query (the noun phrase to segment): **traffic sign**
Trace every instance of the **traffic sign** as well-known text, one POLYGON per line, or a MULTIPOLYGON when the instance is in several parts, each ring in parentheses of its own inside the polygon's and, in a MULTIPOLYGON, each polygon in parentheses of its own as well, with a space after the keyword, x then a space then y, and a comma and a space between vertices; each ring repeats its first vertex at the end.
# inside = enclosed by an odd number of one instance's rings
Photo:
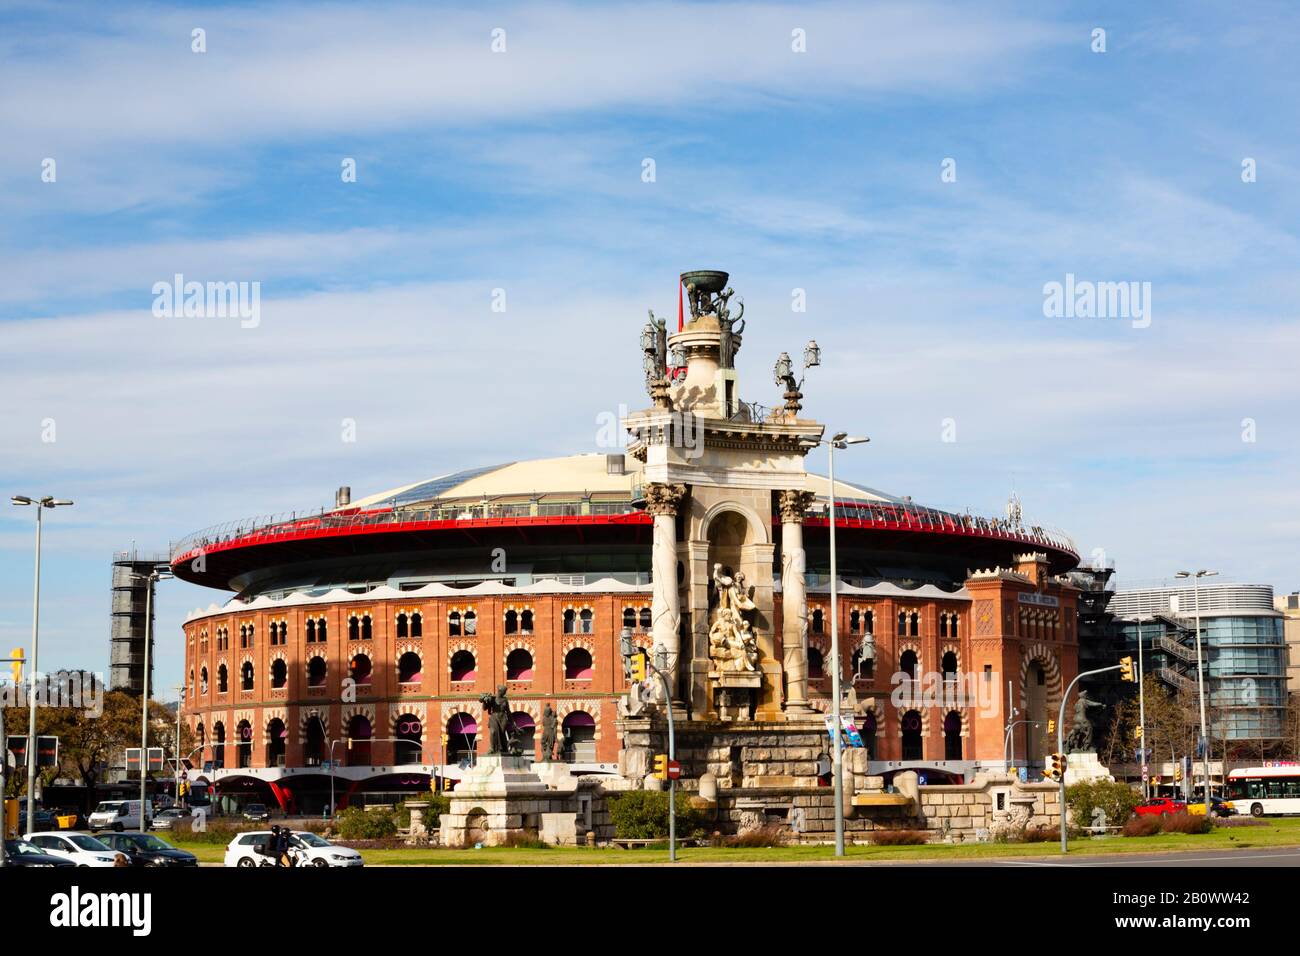
POLYGON ((667 778, 673 780, 680 779, 681 775, 681 767, 679 762, 675 760, 669 760, 667 763, 667 778))

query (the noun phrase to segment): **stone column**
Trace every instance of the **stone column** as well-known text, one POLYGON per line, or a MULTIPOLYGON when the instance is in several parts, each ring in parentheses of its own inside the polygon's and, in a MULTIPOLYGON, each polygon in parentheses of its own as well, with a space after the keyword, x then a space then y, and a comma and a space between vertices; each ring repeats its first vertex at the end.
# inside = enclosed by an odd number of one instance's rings
POLYGON ((779 493, 778 503, 782 524, 782 617, 783 659, 786 681, 786 711, 793 714, 807 714, 812 712, 807 697, 808 668, 807 663, 807 638, 806 557, 803 545, 802 522, 808 506, 815 496, 811 491, 787 490, 779 493))
POLYGON ((680 605, 677 572, 676 515, 687 491, 686 485, 654 482, 646 486, 646 511, 653 516, 652 573, 652 633, 655 652, 662 648, 667 659, 667 679, 674 700, 679 698, 677 678, 678 661, 680 653, 680 605))

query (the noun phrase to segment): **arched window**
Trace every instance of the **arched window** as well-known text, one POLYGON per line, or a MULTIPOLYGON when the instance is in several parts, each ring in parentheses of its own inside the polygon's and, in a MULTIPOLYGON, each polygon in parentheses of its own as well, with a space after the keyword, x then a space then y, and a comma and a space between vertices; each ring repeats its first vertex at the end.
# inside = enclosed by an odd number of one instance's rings
POLYGON ((242 720, 237 725, 236 738, 237 756, 237 768, 251 768, 252 740, 252 727, 248 720, 242 720))
POLYGON ((956 711, 951 711, 945 716, 944 723, 945 749, 945 760, 962 760, 961 715, 956 711))
POLYGON ((223 722, 219 721, 214 724, 213 735, 214 743, 212 748, 213 760, 213 764, 215 768, 224 768, 224 756, 226 733, 225 727, 223 722))
POLYGON ((627 607, 623 611, 622 627, 628 629, 635 629, 637 625, 637 612, 635 608, 627 607))
POLYGON ((533 679, 533 670, 534 664, 532 654, 525 648, 516 648, 509 653, 506 660, 507 679, 513 681, 529 681, 533 679))
POLYGON ((308 687, 321 687, 325 686, 327 677, 327 666, 323 657, 315 656, 309 660, 307 669, 308 675, 308 687))
POLYGON ((321 618, 318 622, 317 631, 317 642, 324 642, 327 638, 327 622, 325 618, 321 618))
POLYGON ((574 634, 576 631, 576 610, 569 608, 563 612, 563 627, 562 629, 564 634, 574 634))
POLYGON ((305 643, 314 643, 316 638, 316 624, 315 620, 308 618, 305 624, 305 643))
POLYGON ((652 625, 652 613, 651 609, 647 607, 640 608, 639 616, 640 630, 644 632, 650 632, 652 625))
POLYGON ((865 641, 854 650, 851 662, 855 678, 863 680, 874 680, 874 646, 865 641))
POLYGON ((410 714, 401 714, 395 724, 395 734, 397 738, 394 749, 394 765, 414 765, 422 763, 422 723, 417 716, 410 714))
POLYGON ((308 721, 304 749, 304 762, 306 766, 320 766, 325 758, 326 742, 325 728, 319 715, 313 715, 308 721))
POLYGON ((593 663, 591 653, 584 648, 576 647, 568 652, 565 657, 565 680, 591 680, 593 675, 593 663))
POLYGON ((220 694, 228 692, 228 671, 227 667, 224 663, 219 665, 218 670, 217 692, 220 694))
POLYGON ((511 635, 518 633, 518 620, 519 616, 517 611, 510 609, 505 612, 504 619, 504 634, 511 635))
POLYGON ((918 660, 916 652, 910 649, 903 652, 899 660, 900 671, 910 680, 915 680, 918 660))
POLYGON ((458 763, 472 758, 476 750, 476 739, 477 727, 475 719, 470 714, 458 713, 452 716, 446 726, 447 739, 446 750, 448 763, 458 763))
POLYGON ((413 612, 410 621, 410 634, 412 638, 422 638, 422 615, 418 612, 413 612))
POLYGON ((945 613, 941 613, 938 618, 939 624, 939 637, 948 637, 948 615, 945 613))
POLYGON ((205 664, 200 671, 200 694, 205 695, 208 693, 209 677, 208 667, 205 664))
POLYGON ((919 614, 916 612, 911 612, 909 623, 910 625, 910 636, 919 636, 919 614))
POLYGON ((575 711, 564 718, 562 728, 564 737, 561 749, 563 759, 567 762, 590 763, 596 762, 596 744, 595 740, 596 724, 592 716, 582 711, 575 711))
POLYGON ((535 722, 531 715, 523 711, 516 711, 511 714, 510 723, 513 741, 525 757, 533 758, 536 752, 535 741, 535 722))
POLYGON ((820 650, 814 647, 809 647, 807 652, 808 662, 808 675, 810 679, 820 679, 824 677, 824 663, 823 656, 820 650))
POLYGON ((362 616, 360 625, 361 631, 361 640, 369 640, 373 639, 372 622, 371 616, 367 614, 362 616))
POLYGON ((897 619, 897 636, 906 636, 907 630, 907 613, 899 611, 897 619))
POLYGON ((858 634, 861 630, 861 612, 855 609, 850 612, 849 619, 849 630, 851 634, 858 634))
POLYGON ((902 715, 902 760, 923 760, 923 744, 921 730, 921 715, 916 710, 910 710, 902 715))
POLYGON ((941 669, 944 682, 955 682, 958 678, 958 660, 955 651, 948 651, 943 656, 941 662, 941 669))
POLYGON ((470 651, 461 649, 451 657, 450 667, 451 679, 454 682, 473 682, 476 678, 476 663, 474 655, 470 651))
POLYGON ((286 662, 282 659, 277 659, 272 662, 271 669, 271 686, 276 689, 285 687, 287 683, 287 667, 286 662))
POLYGON ((360 640, 360 623, 358 617, 350 616, 348 622, 348 640, 360 640))
POLYGON ((824 613, 821 608, 816 608, 811 611, 810 618, 810 633, 817 634, 824 634, 824 613))
POLYGON ((533 612, 529 609, 522 611, 520 621, 522 634, 528 635, 533 633, 533 612))
POLYGON ((358 684, 369 684, 372 676, 372 663, 370 657, 364 654, 357 654, 350 661, 349 669, 351 678, 358 684))
POLYGON ((395 638, 405 638, 409 636, 408 631, 408 617, 404 612, 397 614, 395 622, 396 625, 395 632, 395 638))
POLYGON ((412 684, 421 682, 422 676, 421 672, 422 668, 420 656, 412 651, 407 651, 400 656, 398 663, 398 675, 400 683, 412 684))
POLYGON ((864 614, 865 634, 874 634, 874 612, 868 609, 864 614))
POLYGON ((583 634, 589 634, 593 633, 594 623, 593 611, 589 608, 585 608, 579 612, 579 632, 583 634))
POLYGON ((241 691, 250 691, 254 689, 254 667, 251 661, 244 661, 241 666, 241 691))
POLYGON ((462 632, 462 619, 460 611, 454 610, 448 613, 448 636, 461 636, 462 632))
POLYGON ((371 765, 371 745, 372 729, 370 721, 366 716, 358 714, 352 717, 348 723, 347 734, 349 740, 347 754, 347 765, 352 766, 371 765))
POLYGON ((475 611, 471 609, 466 611, 464 617, 464 629, 466 637, 476 635, 476 626, 477 620, 475 611))
POLYGON ((267 724, 266 758, 265 763, 267 767, 278 767, 284 763, 287 737, 287 732, 284 722, 278 718, 274 718, 267 724))

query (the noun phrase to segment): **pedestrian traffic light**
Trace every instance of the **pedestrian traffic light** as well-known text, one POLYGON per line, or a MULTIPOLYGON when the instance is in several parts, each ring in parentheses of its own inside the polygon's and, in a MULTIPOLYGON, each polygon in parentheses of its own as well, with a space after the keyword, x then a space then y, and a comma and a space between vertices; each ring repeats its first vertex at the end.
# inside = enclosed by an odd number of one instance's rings
POLYGON ((668 779, 668 756, 665 754, 656 754, 654 757, 654 765, 653 776, 663 780, 668 779))
POLYGON ((644 682, 647 678, 646 656, 643 650, 638 650, 629 658, 630 664, 630 676, 632 681, 637 683, 644 682))
POLYGON ((1120 659, 1121 680, 1128 682, 1135 682, 1135 676, 1132 656, 1125 656, 1120 659))
POLYGON ((10 655, 13 660, 10 663, 14 685, 21 685, 22 679, 25 653, 23 648, 13 648, 10 655))
POLYGON ((1066 769, 1066 759, 1064 754, 1054 752, 1048 755, 1045 764, 1044 775, 1054 781, 1060 781, 1064 776, 1066 769))

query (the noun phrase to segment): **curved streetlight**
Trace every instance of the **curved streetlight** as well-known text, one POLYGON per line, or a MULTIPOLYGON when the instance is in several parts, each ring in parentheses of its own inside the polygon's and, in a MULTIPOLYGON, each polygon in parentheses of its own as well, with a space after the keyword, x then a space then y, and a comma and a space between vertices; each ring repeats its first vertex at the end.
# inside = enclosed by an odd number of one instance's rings
POLYGON ((1175 577, 1180 578, 1189 578, 1193 581, 1194 595, 1194 608, 1196 639, 1199 705, 1200 734, 1203 760, 1204 788, 1204 803, 1207 820, 1209 819, 1210 809, 1209 743, 1207 734, 1204 677, 1199 600, 1199 579, 1203 577, 1216 576, 1219 571, 1202 569, 1195 571, 1177 571, 1175 577))

